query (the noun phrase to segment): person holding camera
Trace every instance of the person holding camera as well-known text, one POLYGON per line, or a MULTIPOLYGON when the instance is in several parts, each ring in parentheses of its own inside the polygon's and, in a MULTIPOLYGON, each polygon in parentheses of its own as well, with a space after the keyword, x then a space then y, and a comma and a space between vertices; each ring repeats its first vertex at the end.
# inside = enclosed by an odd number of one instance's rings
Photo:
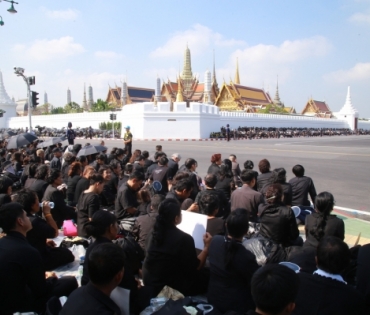
POLYGON ((30 244, 40 252, 46 272, 74 261, 74 256, 68 248, 56 247, 56 245, 52 239, 58 236, 58 227, 52 216, 50 202, 44 200, 41 204, 36 193, 28 189, 23 189, 18 192, 16 201, 21 204, 32 224, 32 230, 27 232, 27 239, 30 244), (42 213, 43 219, 38 215, 40 208, 42 213))

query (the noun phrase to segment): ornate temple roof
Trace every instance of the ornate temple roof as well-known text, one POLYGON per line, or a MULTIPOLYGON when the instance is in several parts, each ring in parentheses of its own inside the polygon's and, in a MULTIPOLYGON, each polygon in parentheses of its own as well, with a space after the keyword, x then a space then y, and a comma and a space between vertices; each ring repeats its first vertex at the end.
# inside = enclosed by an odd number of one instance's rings
MULTIPOLYGON (((130 99, 132 103, 150 102, 155 93, 154 89, 143 88, 137 87, 127 87, 128 92, 128 96, 130 99)), ((121 103, 121 94, 122 88, 120 87, 116 87, 114 88, 110 88, 108 92, 107 101, 110 99, 110 95, 112 95, 112 97, 116 103, 121 103)))
POLYGON ((3 81, 2 73, 0 70, 0 105, 12 105, 16 106, 17 105, 8 95, 5 89, 3 81))
POLYGON ((307 103, 304 108, 302 112, 302 114, 307 115, 311 115, 319 117, 327 118, 331 118, 332 116, 332 112, 329 107, 328 104, 327 105, 325 101, 318 101, 314 100, 311 98, 307 103))

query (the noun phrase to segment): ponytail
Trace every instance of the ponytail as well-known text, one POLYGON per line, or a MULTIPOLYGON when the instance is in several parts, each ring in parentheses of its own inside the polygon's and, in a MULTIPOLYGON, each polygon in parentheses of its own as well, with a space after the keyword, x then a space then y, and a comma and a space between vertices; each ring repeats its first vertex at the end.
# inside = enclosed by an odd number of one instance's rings
POLYGON ((152 241, 157 245, 162 245, 165 239, 167 230, 172 226, 174 226, 176 216, 181 215, 181 211, 179 202, 174 199, 166 199, 160 203, 158 210, 158 215, 154 227, 153 226, 152 241))
POLYGON ((107 211, 101 210, 100 210, 93 214, 91 221, 85 224, 85 228, 87 235, 92 236, 95 238, 102 236, 113 223, 114 225, 117 221, 115 215, 107 211))
POLYGON ((323 192, 319 194, 318 194, 315 199, 315 209, 319 216, 317 223, 314 227, 309 230, 309 233, 314 236, 316 240, 320 241, 324 236, 325 234, 325 230, 327 219, 333 209, 334 205, 334 198, 332 194, 328 192, 323 192))

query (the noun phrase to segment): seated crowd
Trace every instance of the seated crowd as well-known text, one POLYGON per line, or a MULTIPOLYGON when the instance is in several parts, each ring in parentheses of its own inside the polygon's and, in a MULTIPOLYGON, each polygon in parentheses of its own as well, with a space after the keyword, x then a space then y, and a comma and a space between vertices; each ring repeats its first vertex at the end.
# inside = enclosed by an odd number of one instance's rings
POLYGON ((82 146, 77 144, 66 153, 62 154, 61 143, 41 151, 32 144, 19 151, 0 149, 0 166, 3 173, 0 179, 0 227, 2 231, 0 242, 0 314, 12 314, 18 312, 35 312, 41 314, 121 314, 121 309, 109 296, 119 287, 130 291, 129 302, 130 314, 140 314, 166 285, 186 296, 204 295, 213 308, 209 314, 250 315, 297 314, 370 314, 370 244, 351 248, 344 242, 345 228, 343 220, 333 215, 334 196, 327 191, 317 194, 312 178, 306 176, 303 165, 294 165, 292 171, 295 177, 287 181, 285 168, 272 169, 268 160, 263 159, 258 163, 259 173, 254 170, 254 162, 247 160, 241 169, 234 154, 223 160, 220 154, 214 154, 210 160, 211 164, 205 177, 201 178, 196 171, 199 163, 191 157, 181 164, 181 154, 166 155, 158 145, 153 158, 145 151, 114 148, 109 155, 106 151, 86 156, 79 155, 82 146), (80 288, 75 277, 65 276, 58 278, 52 270, 75 261, 75 257, 69 249, 57 247, 52 239, 58 236, 65 220, 74 220, 78 236, 89 240, 83 264, 83 271, 80 288), (203 238, 204 248, 196 249, 193 237, 176 227, 182 222, 182 210, 198 213, 207 217, 207 228, 203 238), (305 224, 305 241, 299 234, 298 224, 305 224), (62 308, 57 299, 67 295, 67 301, 62 308), (288 268, 289 263, 292 268, 299 266, 299 273, 288 268), (57 312, 50 311, 51 305, 57 305, 57 312), (13 193, 19 182, 21 189, 13 193))

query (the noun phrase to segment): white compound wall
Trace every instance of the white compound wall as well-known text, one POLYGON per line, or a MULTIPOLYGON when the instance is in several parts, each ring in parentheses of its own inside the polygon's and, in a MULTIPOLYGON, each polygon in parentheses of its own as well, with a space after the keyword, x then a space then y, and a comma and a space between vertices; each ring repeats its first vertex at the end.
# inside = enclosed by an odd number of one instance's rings
MULTIPOLYGON (((135 139, 202 139, 209 138, 211 132, 218 132, 222 126, 229 124, 231 129, 242 127, 278 127, 339 128, 349 128, 348 120, 344 119, 328 119, 302 116, 284 115, 260 114, 237 112, 220 112, 218 107, 212 105, 196 103, 191 103, 188 108, 186 103, 175 103, 173 107, 173 111, 170 110, 170 103, 164 102, 160 102, 156 105, 153 103, 143 103, 124 106, 122 110, 117 113, 117 121, 121 121, 123 126, 130 125, 132 133, 135 139)), ((67 127, 68 122, 72 122, 73 126, 82 128, 91 126, 98 129, 99 123, 109 121, 109 112, 98 112, 88 113, 31 116, 33 128, 38 125, 43 126, 57 128, 67 127)), ((23 117, 12 117, 0 120, 0 128, 24 128, 28 126, 28 116, 23 117)), ((370 122, 359 121, 358 128, 370 129, 370 122)))

